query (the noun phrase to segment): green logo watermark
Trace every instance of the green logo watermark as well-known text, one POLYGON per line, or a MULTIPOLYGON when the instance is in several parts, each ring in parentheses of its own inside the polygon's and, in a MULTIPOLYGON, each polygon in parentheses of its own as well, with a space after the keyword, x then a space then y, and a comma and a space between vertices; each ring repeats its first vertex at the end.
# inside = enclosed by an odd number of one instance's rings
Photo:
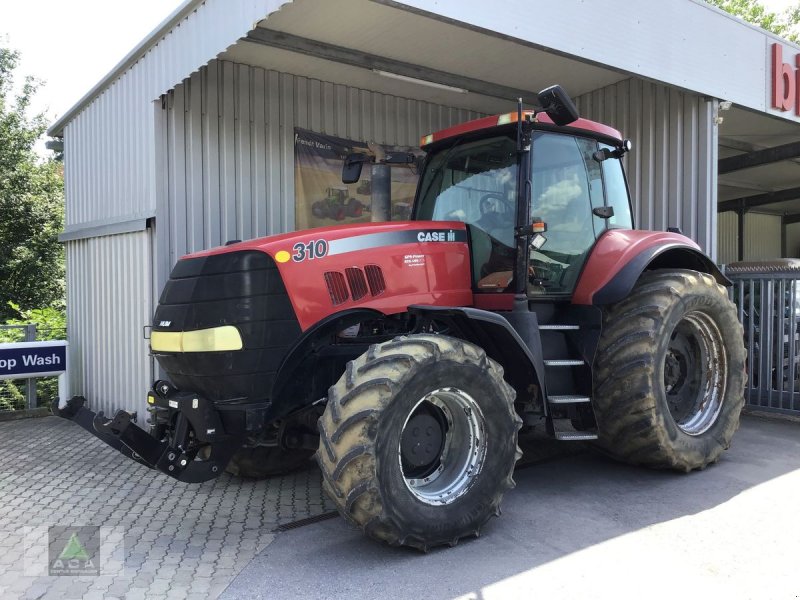
POLYGON ((49 527, 49 555, 48 574, 52 576, 65 575, 100 575, 100 534, 99 527, 89 526, 79 527, 49 527))

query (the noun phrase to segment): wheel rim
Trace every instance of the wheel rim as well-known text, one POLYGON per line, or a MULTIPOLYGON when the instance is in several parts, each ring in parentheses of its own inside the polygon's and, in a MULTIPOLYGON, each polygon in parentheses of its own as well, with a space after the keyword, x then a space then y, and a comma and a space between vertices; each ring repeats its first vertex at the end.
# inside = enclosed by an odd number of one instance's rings
POLYGON ((706 432, 714 425, 720 413, 725 393, 727 366, 727 356, 720 331, 713 319, 704 312, 693 311, 686 314, 673 331, 664 362, 664 386, 670 414, 679 429, 688 435, 697 436, 706 432))
POLYGON ((449 387, 430 392, 417 402, 407 417, 402 430, 398 447, 398 457, 405 485, 418 500, 428 505, 440 505, 452 503, 469 489, 483 466, 486 454, 485 433, 485 419, 479 406, 471 396, 459 388, 449 387))

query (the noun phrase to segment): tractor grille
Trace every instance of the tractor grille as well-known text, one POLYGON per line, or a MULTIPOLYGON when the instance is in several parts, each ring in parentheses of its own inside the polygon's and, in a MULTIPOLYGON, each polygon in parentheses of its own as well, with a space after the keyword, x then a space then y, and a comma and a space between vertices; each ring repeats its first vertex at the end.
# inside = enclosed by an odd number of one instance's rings
POLYGON ((324 273, 325 282, 329 292, 332 303, 335 306, 343 303, 348 300, 349 295, 347 286, 345 282, 345 277, 339 272, 332 271, 324 273))
POLYGON ((154 331, 190 331, 234 324, 243 339, 243 349, 238 351, 182 353, 158 352, 155 357, 178 389, 197 392, 214 401, 236 398, 265 399, 271 396, 272 386, 281 362, 302 332, 279 272, 274 262, 267 254, 256 251, 242 251, 178 260, 163 291, 154 318, 154 331))
POLYGON ((368 294, 368 288, 366 279, 363 271, 358 268, 347 268, 345 271, 352 298, 355 302, 368 294))
POLYGON ((380 267, 376 265, 366 265, 365 271, 371 295, 373 296, 377 296, 383 293, 386 288, 384 277, 380 267))
POLYGON ((346 268, 344 274, 337 271, 329 271, 324 273, 325 282, 333 305, 337 306, 345 302, 352 296, 352 300, 357 301, 365 297, 369 294, 374 297, 383 293, 386 288, 385 280, 381 268, 376 265, 367 265, 364 269, 353 267, 346 268))

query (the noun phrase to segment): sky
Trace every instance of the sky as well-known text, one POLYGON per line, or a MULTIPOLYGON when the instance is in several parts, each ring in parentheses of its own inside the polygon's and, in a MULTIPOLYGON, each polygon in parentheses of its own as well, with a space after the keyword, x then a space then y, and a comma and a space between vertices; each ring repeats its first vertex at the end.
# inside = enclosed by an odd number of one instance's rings
MULTIPOLYGON (((0 0, 0 43, 22 52, 21 63, 17 73, 19 82, 28 74, 45 81, 32 106, 33 113, 44 112, 52 121, 62 115, 111 70, 128 52, 154 29, 184 1, 178 0, 0 0)), ((799 0, 761 0, 772 11, 780 11, 799 0)))
POLYGON ((32 113, 44 112, 51 121, 62 115, 114 67, 131 50, 181 4, 184 0, 0 0, 0 44, 18 50, 23 56, 15 77, 20 84, 26 74, 45 81, 31 108, 32 113))

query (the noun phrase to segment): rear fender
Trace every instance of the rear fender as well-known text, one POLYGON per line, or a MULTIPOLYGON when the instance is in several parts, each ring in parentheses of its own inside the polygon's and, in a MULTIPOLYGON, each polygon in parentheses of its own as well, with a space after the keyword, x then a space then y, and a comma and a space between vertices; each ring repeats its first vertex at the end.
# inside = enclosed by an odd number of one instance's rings
POLYGON ((697 244, 687 237, 676 233, 626 230, 611 230, 601 236, 591 253, 579 279, 573 299, 573 304, 592 305, 604 305, 616 303, 628 296, 644 271, 658 269, 688 269, 710 274, 722 285, 730 286, 731 282, 722 273, 709 257, 705 255, 697 244))

